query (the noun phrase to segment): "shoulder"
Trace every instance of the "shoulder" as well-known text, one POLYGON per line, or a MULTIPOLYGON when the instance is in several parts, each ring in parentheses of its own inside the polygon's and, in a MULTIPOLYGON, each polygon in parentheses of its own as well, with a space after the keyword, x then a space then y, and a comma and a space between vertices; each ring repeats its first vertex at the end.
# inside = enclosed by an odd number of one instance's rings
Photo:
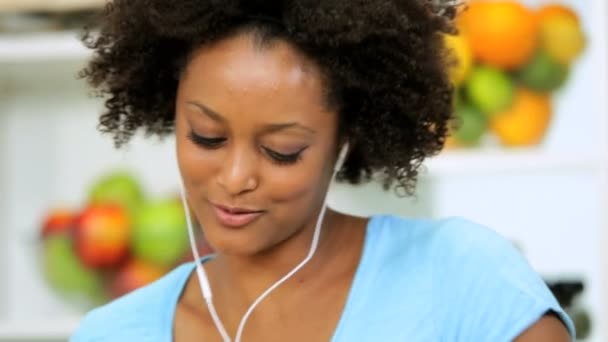
POLYGON ((464 244, 476 243, 479 240, 492 240, 495 242, 501 243, 505 241, 503 237, 491 229, 479 224, 461 217, 451 217, 443 219, 427 219, 409 218, 391 215, 377 215, 372 217, 369 225, 370 229, 374 230, 374 234, 378 234, 393 238, 398 237, 410 239, 415 239, 419 242, 438 243, 443 244, 447 247, 453 247, 457 249, 464 244))
POLYGON ((460 217, 454 217, 438 220, 405 218, 389 215, 373 216, 370 227, 373 243, 381 247, 393 256, 411 257, 424 258, 426 262, 432 262, 435 267, 445 268, 457 263, 459 271, 463 271, 463 267, 483 268, 500 264, 509 264, 521 266, 528 266, 526 260, 511 242, 490 228, 460 217))
POLYGON ((160 279, 148 285, 134 291, 109 303, 88 312, 80 322, 78 328, 70 338, 70 342, 101 341, 156 341, 160 339, 166 339, 165 335, 170 333, 166 328, 172 321, 176 303, 185 282, 193 267, 193 263, 187 263, 179 266, 160 279))
POLYGON ((495 341, 512 340, 537 321, 547 312, 554 312, 565 323, 572 335, 574 331, 572 323, 559 305, 541 277, 531 266, 514 244, 490 228, 463 218, 456 217, 438 220, 405 219, 393 216, 381 216, 373 218, 372 234, 375 238, 374 242, 381 250, 377 261, 385 265, 392 265, 393 280, 403 285, 411 283, 412 276, 422 278, 421 284, 430 287, 434 315, 443 322, 440 330, 446 334, 457 333, 465 340, 490 340, 495 341), (414 276, 403 270, 415 268, 414 276))

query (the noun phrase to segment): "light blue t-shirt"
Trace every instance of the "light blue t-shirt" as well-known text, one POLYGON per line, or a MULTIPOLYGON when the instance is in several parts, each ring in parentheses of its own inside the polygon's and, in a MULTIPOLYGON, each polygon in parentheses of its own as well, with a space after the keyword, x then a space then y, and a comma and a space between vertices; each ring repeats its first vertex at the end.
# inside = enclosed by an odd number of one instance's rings
MULTIPOLYGON (((331 342, 467 341, 492 342, 511 341, 549 311, 557 312, 573 337, 575 328, 545 284, 511 243, 491 230, 460 218, 441 220, 421 220, 405 219, 392 216, 373 216, 368 224, 361 262, 356 272, 347 301, 331 342)), ((180 266, 159 280, 88 313, 71 339, 72 342, 96 341, 172 341, 174 316, 177 302, 188 278, 195 268, 194 262, 180 266)))

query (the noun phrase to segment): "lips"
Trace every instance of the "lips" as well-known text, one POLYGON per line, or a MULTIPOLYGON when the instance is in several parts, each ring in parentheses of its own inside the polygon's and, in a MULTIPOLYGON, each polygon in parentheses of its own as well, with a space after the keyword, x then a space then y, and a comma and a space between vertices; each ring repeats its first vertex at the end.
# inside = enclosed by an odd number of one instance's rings
POLYGON ((212 204, 213 210, 219 222, 223 225, 228 227, 237 228, 242 227, 252 222, 264 213, 264 210, 259 210, 246 208, 242 208, 232 207, 222 205, 212 204))

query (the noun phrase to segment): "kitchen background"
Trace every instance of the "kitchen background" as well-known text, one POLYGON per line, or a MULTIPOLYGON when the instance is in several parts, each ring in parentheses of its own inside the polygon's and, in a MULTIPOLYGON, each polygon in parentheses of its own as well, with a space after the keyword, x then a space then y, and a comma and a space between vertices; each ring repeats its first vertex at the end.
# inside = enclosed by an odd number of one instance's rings
MULTIPOLYGON (((608 342, 608 253, 603 246, 608 245, 608 54, 608 4, 603 0, 507 1, 474 1, 460 19, 461 36, 447 39, 460 63, 450 71, 458 90, 455 103, 459 123, 445 151, 425 164, 416 197, 402 199, 372 183, 358 188, 336 184, 330 195, 330 202, 337 209, 364 215, 383 213, 425 217, 463 216, 491 227, 513 241, 547 282, 577 323, 581 341, 608 342)), ((154 279, 189 257, 184 238, 183 221, 175 215, 178 178, 171 138, 161 141, 137 136, 125 150, 114 150, 111 139, 96 132, 97 116, 104 106, 75 75, 91 55, 78 41, 81 26, 103 7, 104 0, 0 0, 0 341, 35 341, 66 340, 86 308, 127 292, 154 279), (116 240, 109 245, 95 241, 94 234, 114 236, 116 240), (119 200, 120 208, 107 206, 108 200, 119 200), (161 240, 160 247, 146 249, 161 240), (133 218, 133 226, 124 223, 133 218)))

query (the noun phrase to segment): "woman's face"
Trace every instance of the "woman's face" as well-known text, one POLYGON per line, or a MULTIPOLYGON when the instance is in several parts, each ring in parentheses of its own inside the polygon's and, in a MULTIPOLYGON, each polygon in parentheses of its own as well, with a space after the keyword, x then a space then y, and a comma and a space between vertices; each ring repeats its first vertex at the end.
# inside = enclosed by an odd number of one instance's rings
POLYGON ((331 178, 337 150, 338 116, 326 104, 320 71, 286 42, 278 40, 266 47, 255 46, 253 35, 241 34, 196 51, 188 64, 179 84, 176 107, 176 142, 179 167, 191 209, 202 226, 208 242, 217 252, 236 255, 250 255, 265 251, 290 238, 303 229, 314 226, 331 178))

